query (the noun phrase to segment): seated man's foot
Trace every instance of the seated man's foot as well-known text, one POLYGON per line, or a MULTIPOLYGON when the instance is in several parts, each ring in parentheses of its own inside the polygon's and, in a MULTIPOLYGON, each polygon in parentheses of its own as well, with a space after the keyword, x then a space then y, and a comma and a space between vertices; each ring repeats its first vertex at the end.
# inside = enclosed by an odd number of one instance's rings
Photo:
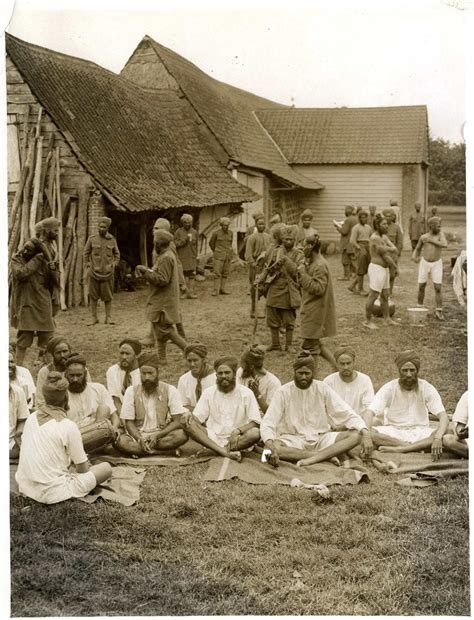
POLYGON ((242 459, 242 456, 240 451, 228 451, 227 455, 226 456, 232 460, 233 460, 240 463, 242 459))
POLYGON ((377 329, 378 329, 378 326, 372 321, 365 321, 361 324, 365 327, 372 330, 377 329))
POLYGON ((397 446, 379 446, 378 449, 381 453, 387 452, 400 453, 406 452, 409 447, 410 444, 406 443, 405 444, 397 446))

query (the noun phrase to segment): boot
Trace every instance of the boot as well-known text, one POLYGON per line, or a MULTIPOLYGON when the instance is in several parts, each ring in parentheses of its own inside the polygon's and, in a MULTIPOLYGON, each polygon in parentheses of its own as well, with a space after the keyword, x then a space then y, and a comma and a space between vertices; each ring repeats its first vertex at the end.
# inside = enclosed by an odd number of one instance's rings
POLYGON ((92 326, 98 323, 99 323, 97 315, 97 300, 92 300, 91 298, 90 302, 92 319, 90 323, 88 323, 88 326, 92 326))
POLYGON ((112 302, 110 301, 105 303, 105 324, 113 325, 117 324, 113 321, 111 314, 112 314, 112 302))
POLYGON ((271 345, 267 348, 267 351, 271 351, 274 350, 280 351, 282 350, 280 341, 279 328, 271 328, 271 335, 272 341, 271 345))
POLYGON ((24 365, 24 361, 26 354, 27 348, 25 347, 21 347, 17 345, 16 350, 16 365, 18 366, 22 366, 24 365))
POLYGON ((226 287, 227 285, 227 277, 224 277, 223 275, 222 280, 222 281, 220 289, 220 294, 226 295, 230 295, 230 293, 227 289, 226 287))
POLYGON ((157 341, 158 349, 158 354, 160 362, 160 365, 163 366, 167 365, 166 352, 166 340, 159 340, 157 341))
POLYGON ((187 298, 192 299, 197 299, 197 295, 195 293, 195 279, 193 278, 189 278, 187 282, 188 283, 188 287, 187 298))
POLYGON ((256 307, 255 292, 253 288, 252 288, 250 292, 251 298, 251 305, 250 318, 255 318, 256 307))
POLYGON ((287 352, 291 352, 291 348, 293 340, 294 330, 292 329, 287 328, 285 338, 285 349, 287 352))
POLYGON ((211 294, 213 296, 217 296, 219 293, 221 282, 221 277, 219 276, 215 276, 213 282, 213 290, 211 294))
POLYGON ((182 350, 186 349, 185 348, 188 344, 187 342, 177 331, 173 330, 173 332, 169 334, 169 339, 174 343, 182 350))

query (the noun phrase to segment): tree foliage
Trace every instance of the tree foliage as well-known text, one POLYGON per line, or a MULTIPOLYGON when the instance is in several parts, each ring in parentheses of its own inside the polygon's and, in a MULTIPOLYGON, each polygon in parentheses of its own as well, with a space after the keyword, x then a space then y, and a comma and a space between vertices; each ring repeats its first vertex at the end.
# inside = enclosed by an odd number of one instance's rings
POLYGON ((440 138, 434 140, 430 139, 429 146, 429 159, 430 163, 429 176, 429 203, 432 205, 466 205, 466 166, 465 143, 454 144, 440 138))

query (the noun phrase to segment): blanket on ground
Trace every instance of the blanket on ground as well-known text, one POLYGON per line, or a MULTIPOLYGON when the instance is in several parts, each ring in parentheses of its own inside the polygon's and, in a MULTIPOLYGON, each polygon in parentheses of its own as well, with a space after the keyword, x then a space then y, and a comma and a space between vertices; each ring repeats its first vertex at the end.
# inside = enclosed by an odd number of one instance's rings
POLYGON ((130 457, 122 454, 110 446, 106 448, 103 453, 94 455, 94 461, 99 462, 108 462, 113 465, 130 465, 134 467, 139 466, 173 466, 171 467, 192 465, 209 461, 214 455, 208 452, 204 455, 195 454, 203 451, 202 446, 189 439, 184 445, 180 447, 180 456, 166 455, 149 455, 137 458, 130 457))

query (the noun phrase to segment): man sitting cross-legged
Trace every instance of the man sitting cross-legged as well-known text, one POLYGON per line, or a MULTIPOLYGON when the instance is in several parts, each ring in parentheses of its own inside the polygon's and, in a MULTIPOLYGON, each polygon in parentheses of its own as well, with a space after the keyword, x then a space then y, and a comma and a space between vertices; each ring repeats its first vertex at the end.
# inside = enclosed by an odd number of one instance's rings
POLYGON ((237 359, 230 356, 223 356, 215 361, 214 366, 216 373, 216 384, 204 390, 193 412, 182 417, 183 427, 188 435, 193 439, 221 456, 241 461, 241 451, 250 448, 260 440, 259 426, 261 419, 257 402, 253 393, 249 388, 236 383, 237 359))
POLYGON ((15 361, 16 357, 16 345, 12 343, 9 346, 9 356, 13 356, 13 361, 9 363, 9 381, 10 385, 20 388, 24 393, 29 410, 33 410, 36 400, 36 387, 30 371, 25 367, 16 365, 15 361))
POLYGON ((207 358, 208 350, 206 346, 198 341, 187 345, 184 351, 184 356, 190 368, 191 369, 179 378, 177 388, 181 398, 184 407, 188 410, 192 412, 204 389, 216 384, 216 376, 213 368, 209 363, 207 358))
POLYGON ((129 387, 125 392, 120 416, 125 425, 126 433, 122 434, 116 442, 115 447, 123 453, 138 457, 156 454, 165 451, 175 450, 187 441, 187 436, 181 427, 180 421, 181 415, 187 411, 183 406, 178 390, 173 386, 159 380, 159 367, 160 361, 156 353, 142 353, 138 358, 138 365, 140 370, 141 384, 129 387))
POLYGON ((438 460, 442 455, 442 440, 448 425, 448 418, 439 394, 432 384, 418 377, 420 366, 420 359, 415 351, 411 350, 400 353, 394 360, 398 368, 399 377, 381 386, 367 412, 367 421, 374 445, 378 446, 381 452, 415 452, 431 448, 432 460, 438 460), (429 427, 429 413, 439 418, 439 424, 436 429, 429 427), (383 425, 372 428, 373 415, 383 416, 383 425))
POLYGON ((133 385, 138 385, 140 382, 140 372, 138 368, 137 357, 141 352, 141 345, 139 341, 131 338, 124 338, 119 345, 119 362, 111 366, 106 372, 107 389, 113 400, 118 416, 120 416, 124 394, 127 388, 133 385))
POLYGON ((296 462, 299 467, 325 461, 351 450, 362 441, 363 452, 369 455, 372 449, 372 442, 365 421, 325 383, 314 379, 315 362, 309 351, 302 350, 294 362, 294 381, 287 383, 277 390, 261 425, 261 435, 266 449, 271 451, 267 459, 271 466, 278 467, 280 459, 285 461, 296 462), (333 432, 332 429, 341 427, 348 429, 342 432, 333 432))
POLYGON ((29 411, 24 390, 20 387, 13 384, 11 379, 12 369, 16 369, 14 353, 9 352, 9 372, 10 376, 9 389, 9 459, 17 459, 19 455, 21 442, 21 437, 25 421, 29 415, 29 411))
POLYGON ((258 403, 261 414, 265 414, 276 390, 281 386, 281 381, 264 367, 265 353, 265 348, 260 345, 253 345, 245 350, 241 357, 241 367, 237 369, 236 377, 237 383, 246 386, 252 390, 258 403))
POLYGON ((448 450, 460 456, 467 458, 469 454, 468 435, 468 392, 466 391, 461 397, 456 407, 452 420, 454 427, 454 434, 445 434, 443 438, 443 446, 448 450))
POLYGON ((68 419, 66 411, 68 382, 60 373, 52 371, 43 385, 44 402, 30 415, 26 421, 22 439, 18 469, 15 477, 21 493, 41 503, 51 504, 63 501, 73 497, 84 497, 99 484, 111 477, 112 467, 107 463, 90 466, 83 446, 80 432, 75 423, 68 419), (72 462, 76 466, 76 472, 68 471, 72 462))

